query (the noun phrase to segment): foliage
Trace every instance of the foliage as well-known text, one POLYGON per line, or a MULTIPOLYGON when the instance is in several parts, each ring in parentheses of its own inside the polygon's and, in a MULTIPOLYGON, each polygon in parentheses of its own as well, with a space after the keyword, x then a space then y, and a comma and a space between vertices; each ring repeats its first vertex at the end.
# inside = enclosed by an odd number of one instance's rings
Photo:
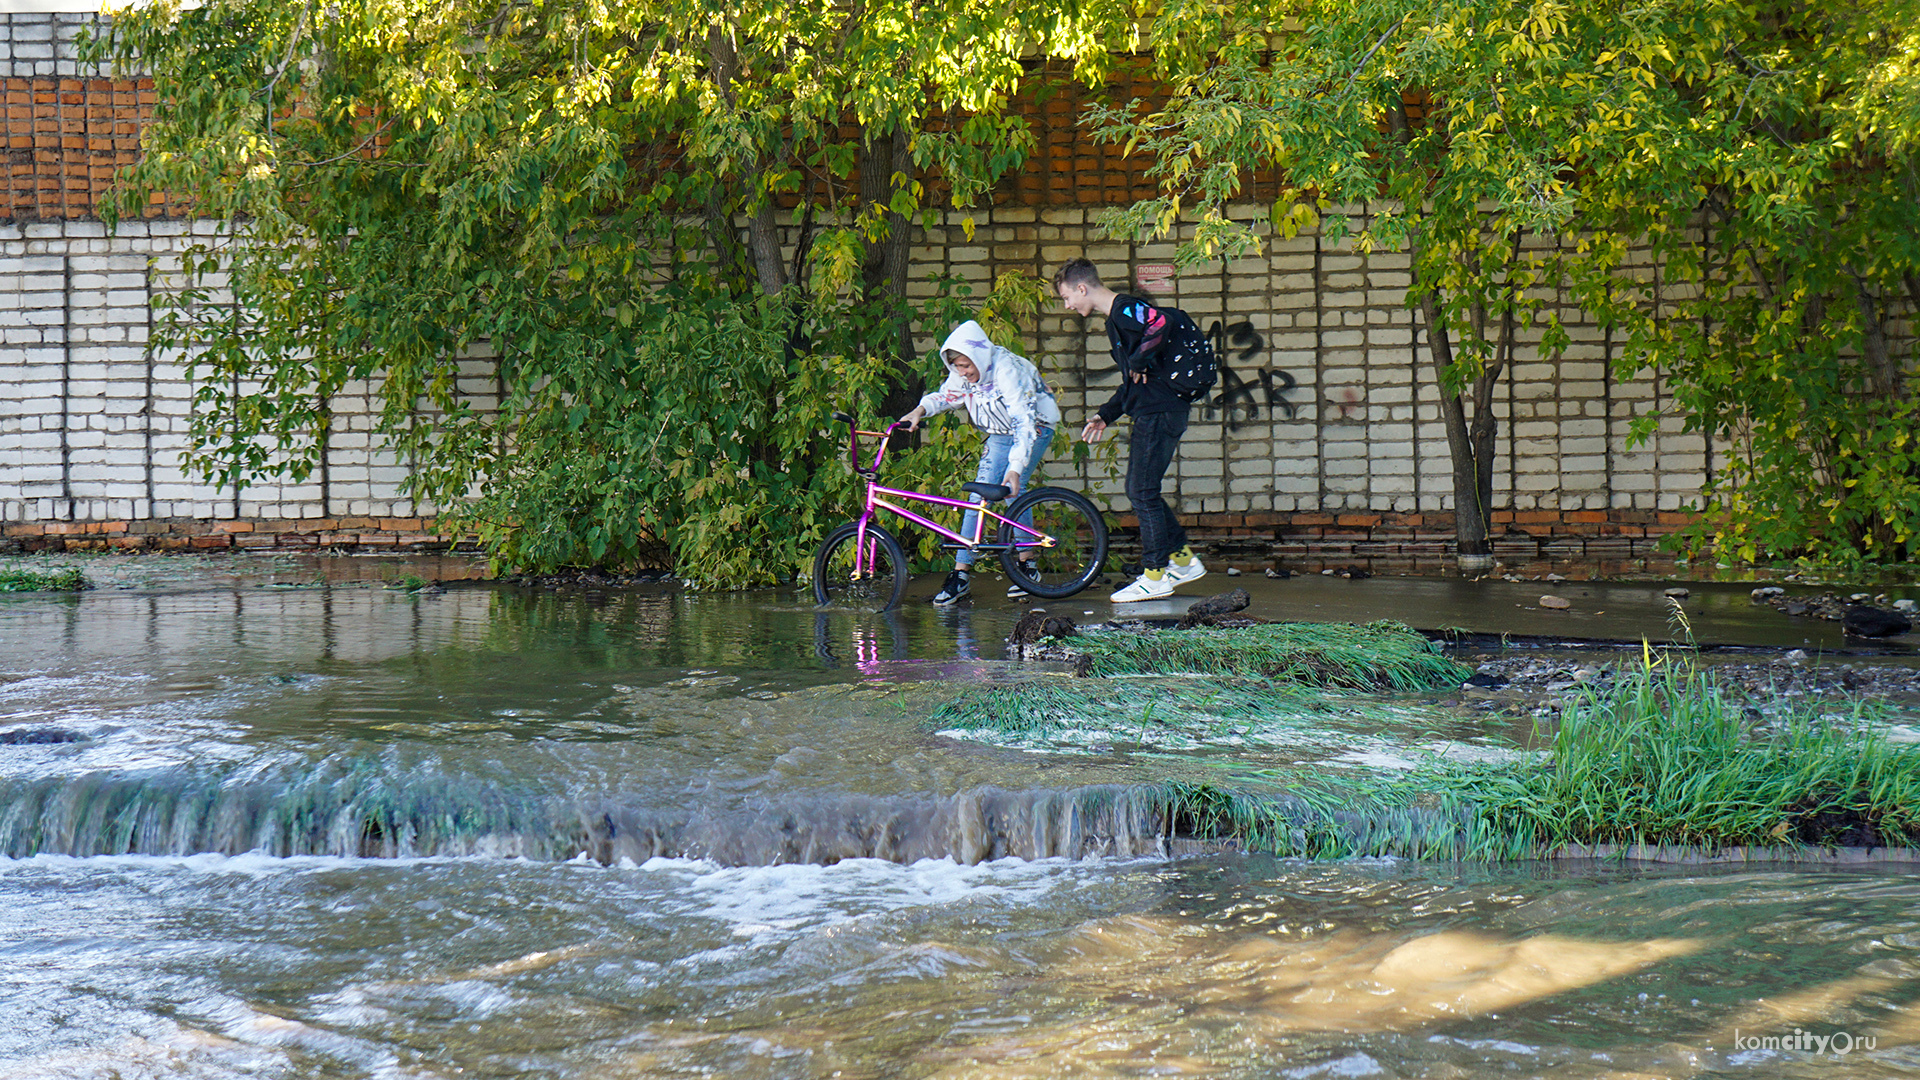
POLYGON ((1742 560, 1807 554, 1823 562, 1896 561, 1920 553, 1920 450, 1911 436, 1920 414, 1912 319, 1920 304, 1920 183, 1912 125, 1920 95, 1920 3, 1895 0, 1833 10, 1783 3, 1707 10, 1647 41, 1647 69, 1674 92, 1678 151, 1653 167, 1685 175, 1697 193, 1692 201, 1651 201, 1624 176, 1591 218, 1615 234, 1642 233, 1653 243, 1658 277, 1620 272, 1626 257, 1618 244, 1576 294, 1619 329, 1622 367, 1661 370, 1687 426, 1733 445, 1718 462, 1692 542, 1742 560))
MULTIPOLYGON (((1250 251, 1266 228, 1288 235, 1324 214, 1327 237, 1406 252, 1412 269, 1407 302, 1420 310, 1453 459, 1461 551, 1481 545, 1491 489, 1493 381, 1511 366, 1519 333, 1549 359, 1570 344, 1557 305, 1571 298, 1608 328, 1621 372, 1660 371, 1687 424, 1740 446, 1709 490, 1706 529, 1735 555, 1854 554, 1887 560, 1911 553, 1920 522, 1920 464, 1911 435, 1916 409, 1909 320, 1920 298, 1920 193, 1912 154, 1920 87, 1920 3, 1892 0, 1842 7, 1684 0, 1654 4, 1400 0, 1275 0, 1232 8, 1175 0, 1152 30, 1175 92, 1163 110, 1095 109, 1104 135, 1150 154, 1164 193, 1111 219, 1122 233, 1183 231, 1185 260, 1250 251), (1250 169, 1282 167, 1293 185, 1262 223, 1227 216, 1250 169), (1364 205, 1366 219, 1328 212, 1364 205)), ((1643 438, 1658 419, 1639 418, 1643 438)))
POLYGON ((93 584, 79 568, 69 567, 63 569, 48 571, 14 568, 0 571, 0 592, 33 592, 46 591, 76 592, 94 589, 93 584))
MULTIPOLYGON (((1030 77, 1021 59, 1031 48, 1075 59, 1083 78, 1099 76, 1111 37, 1131 31, 1118 7, 1020 13, 974 0, 888 0, 870 4, 451 2, 364 0, 286 5, 224 0, 193 6, 166 1, 119 12, 94 55, 151 72, 160 98, 139 163, 121 176, 119 214, 167 202, 226 225, 188 247, 152 347, 189 356, 197 387, 192 465, 225 485, 310 476, 324 458, 336 398, 370 391, 382 405, 377 433, 404 463, 410 495, 446 510, 446 528, 477 527, 499 562, 525 568, 670 560, 683 578, 736 585, 766 582, 802 566, 813 543, 851 504, 828 413, 841 408, 866 418, 910 395, 928 363, 912 356, 904 261, 911 224, 947 206, 964 210, 1025 157, 1032 136, 1003 105, 1030 77)), ((938 439, 898 471, 951 478, 955 439, 938 439)))
POLYGON ((1234 20, 1219 22, 1204 4, 1170 4, 1155 35, 1212 39, 1168 72, 1175 91, 1165 108, 1142 116, 1137 105, 1092 110, 1104 136, 1148 153, 1164 193, 1110 217, 1108 227, 1124 233, 1165 233, 1192 219, 1184 260, 1247 252, 1268 228, 1287 236, 1318 221, 1330 241, 1349 239, 1361 251, 1407 251, 1406 303, 1418 309, 1453 462, 1456 523, 1462 553, 1488 553, 1496 427, 1493 390, 1526 332, 1543 353, 1556 355, 1569 343, 1548 285, 1565 273, 1552 235, 1568 225, 1575 205, 1562 159, 1569 146, 1606 157, 1626 133, 1639 87, 1596 86, 1585 79, 1586 60, 1622 6, 1409 1, 1359 5, 1343 0, 1277 0, 1234 8, 1234 20), (1263 223, 1229 218, 1248 172, 1282 168, 1291 184, 1263 223), (1275 40, 1267 27, 1289 27, 1275 40))
POLYGON ((1377 622, 1368 624, 1277 623, 1230 629, 1207 627, 1146 633, 1118 632, 1083 634, 1073 639, 1073 648, 1088 655, 1087 674, 1098 676, 1153 674, 1202 674, 1256 676, 1279 683, 1326 688, 1407 690, 1459 685, 1473 672, 1439 654, 1436 645, 1400 623, 1377 622))

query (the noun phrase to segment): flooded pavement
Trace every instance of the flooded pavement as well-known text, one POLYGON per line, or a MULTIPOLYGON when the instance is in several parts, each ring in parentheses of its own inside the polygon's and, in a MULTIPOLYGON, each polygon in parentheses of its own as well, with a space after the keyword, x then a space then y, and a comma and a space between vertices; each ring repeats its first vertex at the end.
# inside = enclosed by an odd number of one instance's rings
MULTIPOLYGON (((1228 853, 1171 859, 1140 785, 1255 769, 1286 777, 1363 766, 1424 746, 1524 737, 1523 718, 1449 710, 1436 694, 1329 696, 1309 726, 1259 732, 1222 728, 1182 741, 1111 730, 1005 744, 941 735, 927 719, 964 686, 1061 672, 1006 664, 1001 643, 1025 606, 993 600, 944 613, 921 602, 884 618, 818 611, 796 593, 686 594, 668 587, 535 589, 453 583, 479 570, 469 559, 82 560, 102 587, 79 597, 0 596, 0 737, 0 778, 0 1077, 1027 1077, 1054 1076, 1435 1077, 1892 1077, 1920 1069, 1920 878, 1889 868, 1680 870, 1613 864, 1301 863, 1228 853), (403 592, 409 577, 448 585, 403 592)), ((1245 577, 1257 613, 1271 618, 1394 619, 1481 632, 1630 638, 1667 629, 1659 585, 1554 584, 1571 611, 1528 610, 1541 583, 1245 577)), ((1689 610, 1700 641, 1819 648, 1818 630, 1749 603, 1745 586, 1690 585, 1689 610)), ((1087 597, 1052 606, 1082 619, 1111 610, 1087 597)), ((1897 647, 1860 663, 1910 665, 1897 647)))

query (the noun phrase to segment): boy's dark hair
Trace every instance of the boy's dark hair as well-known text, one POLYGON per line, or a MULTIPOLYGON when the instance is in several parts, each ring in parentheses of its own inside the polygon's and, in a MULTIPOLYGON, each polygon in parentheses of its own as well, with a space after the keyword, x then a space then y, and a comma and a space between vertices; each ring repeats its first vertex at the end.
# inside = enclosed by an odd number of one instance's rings
POLYGON ((1091 287, 1101 287, 1102 283, 1097 270, 1092 262, 1084 256, 1068 261, 1054 276, 1054 287, 1056 294, 1062 287, 1083 285, 1091 287))

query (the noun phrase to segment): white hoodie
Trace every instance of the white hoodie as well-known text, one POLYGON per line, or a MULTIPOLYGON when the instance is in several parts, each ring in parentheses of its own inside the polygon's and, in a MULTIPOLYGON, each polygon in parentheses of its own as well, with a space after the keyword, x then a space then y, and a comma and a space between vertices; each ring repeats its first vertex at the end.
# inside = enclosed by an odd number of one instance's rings
POLYGON ((1058 404, 1031 361, 991 342, 977 322, 970 320, 955 328, 942 346, 942 357, 948 350, 966 355, 978 369, 980 379, 973 383, 953 370, 939 388, 923 396, 918 404, 928 416, 965 406, 971 423, 988 434, 1015 436, 1008 464, 1009 471, 1024 471, 1030 459, 1030 451, 1040 426, 1056 427, 1061 420, 1058 404))

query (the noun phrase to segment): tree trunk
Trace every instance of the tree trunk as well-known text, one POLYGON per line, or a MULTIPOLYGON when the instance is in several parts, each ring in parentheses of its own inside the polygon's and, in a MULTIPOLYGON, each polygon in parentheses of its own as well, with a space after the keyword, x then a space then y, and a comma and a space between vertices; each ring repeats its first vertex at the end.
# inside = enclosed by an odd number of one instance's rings
POLYGON ((1881 316, 1880 305, 1868 288, 1862 275, 1855 273, 1853 277, 1857 304, 1862 321, 1864 351, 1869 370, 1871 391, 1878 396, 1891 397, 1898 393, 1902 366, 1893 358, 1881 316))
POLYGON ((1483 376, 1475 381, 1475 412, 1470 429, 1464 394, 1446 392, 1447 373, 1454 363, 1452 344, 1436 297, 1430 292, 1421 296, 1420 307, 1427 331, 1428 345, 1451 459, 1455 512, 1456 545, 1459 556, 1489 556, 1491 552, 1490 530, 1491 474, 1493 435, 1490 380, 1483 376))
MULTIPOLYGON (((881 415, 898 416, 914 409, 924 389, 924 381, 918 372, 912 338, 912 327, 906 311, 906 290, 912 226, 904 216, 889 211, 884 217, 885 232, 869 243, 862 269, 862 288, 867 301, 895 313, 886 341, 875 340, 872 347, 889 351, 893 355, 881 415)), ((860 196, 862 205, 886 205, 892 198, 894 173, 909 173, 912 167, 905 126, 895 126, 890 132, 867 133, 860 165, 860 196)))
MULTIPOLYGON (((776 295, 789 283, 782 254, 775 204, 760 182, 767 163, 756 158, 743 169, 743 187, 747 201, 746 254, 759 287, 765 295, 776 295)), ((733 85, 740 64, 728 27, 716 26, 710 30, 708 42, 714 84, 722 97, 730 106, 737 101, 733 85)), ((707 227, 718 256, 727 270, 744 269, 737 245, 738 232, 728 205, 717 196, 710 196, 707 227)))
MULTIPOLYGON (((1448 374, 1455 361, 1451 338, 1442 315, 1440 297, 1432 290, 1423 290, 1419 278, 1423 249, 1417 229, 1408 239, 1415 289, 1420 291, 1420 310, 1425 324, 1440 410, 1448 442, 1454 493, 1456 549, 1463 568, 1490 566, 1491 542, 1492 469, 1496 430, 1491 398, 1501 366, 1498 359, 1475 380, 1472 387, 1474 414, 1468 418, 1466 395, 1447 391, 1448 374)), ((1389 122, 1398 138, 1410 139, 1410 127, 1403 106, 1389 110, 1389 122)), ((1477 315, 1484 323, 1484 308, 1477 315)))

